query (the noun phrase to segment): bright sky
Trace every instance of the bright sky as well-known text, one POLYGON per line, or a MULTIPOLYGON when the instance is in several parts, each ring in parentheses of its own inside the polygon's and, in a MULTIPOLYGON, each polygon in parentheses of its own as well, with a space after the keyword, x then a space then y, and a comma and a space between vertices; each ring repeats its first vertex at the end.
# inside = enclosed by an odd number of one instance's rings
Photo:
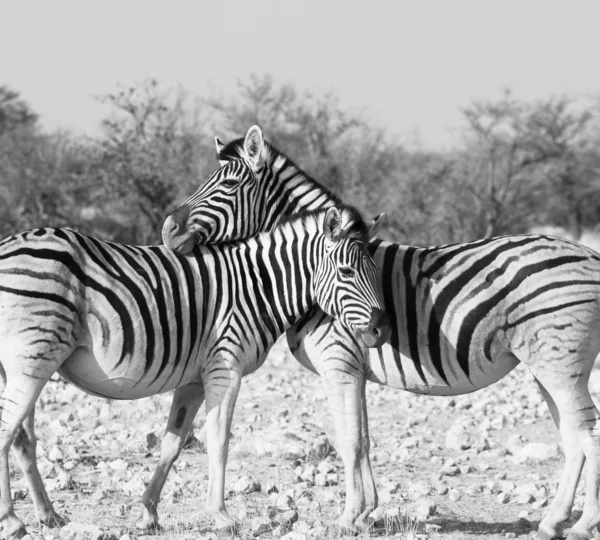
POLYGON ((129 84, 154 76, 167 86, 180 85, 193 93, 206 94, 211 84, 234 96, 236 79, 247 79, 250 74, 273 74, 278 81, 292 83, 300 89, 335 92, 347 109, 364 112, 367 118, 414 143, 415 136, 427 147, 448 147, 456 137, 461 118, 458 109, 474 98, 498 98, 504 86, 511 86, 518 98, 533 99, 564 93, 584 98, 600 94, 600 3, 595 0, 437 0, 391 1, 266 0, 155 1, 149 0, 49 1, 0 0, 0 82, 20 91, 49 128, 62 127, 95 134, 103 111, 93 96, 115 90, 117 83, 129 84))

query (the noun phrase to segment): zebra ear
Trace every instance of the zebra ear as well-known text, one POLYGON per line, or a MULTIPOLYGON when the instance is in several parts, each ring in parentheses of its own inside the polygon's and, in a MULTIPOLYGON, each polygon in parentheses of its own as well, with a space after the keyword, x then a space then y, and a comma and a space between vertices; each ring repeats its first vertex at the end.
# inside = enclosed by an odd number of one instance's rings
POLYGON ((372 219, 370 223, 368 223, 369 230, 368 235, 369 240, 373 239, 376 236, 380 229, 385 217, 385 213, 381 213, 376 217, 372 219))
POLYGON ((215 143, 217 154, 217 159, 218 159, 221 166, 222 167, 226 165, 229 161, 229 160, 221 158, 221 155, 224 148, 225 147, 218 137, 215 136, 214 141, 215 139, 215 143))
POLYGON ((332 242, 336 242, 339 240, 342 233, 341 215, 338 209, 334 207, 328 209, 325 216, 324 225, 324 229, 325 235, 328 240, 332 242))
POLYGON ((254 125, 248 131, 244 143, 244 150, 247 158, 255 170, 259 170, 265 162, 265 148, 262 131, 258 126, 254 125))

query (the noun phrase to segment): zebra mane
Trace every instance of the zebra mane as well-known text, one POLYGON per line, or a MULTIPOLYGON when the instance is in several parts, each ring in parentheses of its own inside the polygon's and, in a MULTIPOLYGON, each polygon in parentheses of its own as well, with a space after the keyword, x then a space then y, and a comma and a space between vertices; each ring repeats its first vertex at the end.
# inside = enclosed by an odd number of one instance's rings
MULTIPOLYGON (((302 176, 305 181, 317 187, 325 193, 333 202, 335 206, 345 206, 339 197, 328 188, 310 176, 297 166, 295 162, 265 139, 264 142, 266 153, 266 163, 273 164, 279 160, 283 160, 286 167, 295 170, 295 177, 302 176)), ((219 160, 243 159, 244 155, 244 144, 245 138, 241 137, 226 144, 218 155, 219 160)))
MULTIPOLYGON (((369 228, 362 217, 360 213, 355 207, 341 203, 335 206, 340 211, 343 233, 343 237, 354 238, 366 244, 369 240, 369 228)), ((288 224, 293 224, 298 222, 304 225, 313 220, 318 220, 320 216, 325 214, 328 210, 314 210, 301 212, 288 216, 283 216, 276 229, 284 227, 288 224)), ((264 235, 269 233, 260 233, 264 235)))

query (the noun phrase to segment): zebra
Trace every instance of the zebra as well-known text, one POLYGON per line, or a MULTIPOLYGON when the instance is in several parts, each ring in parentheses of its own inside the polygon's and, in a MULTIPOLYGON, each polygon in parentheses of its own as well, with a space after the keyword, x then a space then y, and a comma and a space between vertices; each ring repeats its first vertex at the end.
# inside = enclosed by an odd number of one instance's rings
POLYGON ((338 319, 356 339, 362 337, 371 346, 378 346, 389 336, 390 330, 376 286, 376 267, 366 248, 370 230, 355 209, 342 205, 298 216, 267 233, 248 240, 212 246, 195 247, 188 255, 178 255, 163 246, 140 247, 116 244, 60 228, 40 228, 11 236, 0 242, 0 336, 4 351, 0 361, 2 383, 0 439, 0 525, 5 536, 25 534, 25 526, 15 514, 10 493, 8 451, 12 444, 28 481, 38 520, 49 525, 62 525, 65 521, 52 507, 37 467, 33 416, 35 403, 46 382, 55 372, 87 393, 111 399, 136 399, 175 390, 160 462, 149 488, 144 494, 143 526, 157 525, 158 493, 190 430, 201 403, 206 400, 209 473, 207 509, 215 519, 217 529, 233 526, 224 504, 224 479, 232 414, 242 377, 260 368, 273 342, 315 305, 338 319))
MULTIPOLYGON (((377 506, 377 495, 369 459, 368 421, 365 400, 365 379, 420 394, 450 396, 472 392, 495 383, 521 362, 532 372, 561 435, 566 459, 555 497, 539 526, 539 535, 547 539, 558 535, 560 524, 569 517, 583 465, 587 459, 585 506, 582 514, 569 535, 570 540, 589 538, 600 519, 600 413, 592 401, 587 385, 596 355, 600 352, 600 255, 574 242, 549 236, 521 235, 482 239, 467 243, 427 247, 402 245, 375 239, 368 246, 379 268, 378 279, 393 331, 390 340, 381 347, 369 351, 324 313, 315 311, 287 331, 289 347, 298 361, 323 377, 336 427, 338 448, 346 470, 346 505, 338 524, 344 529, 358 531, 369 528, 368 516, 377 506)), ((193 195, 177 207, 163 223, 163 240, 166 246, 182 253, 194 245, 248 236, 275 226, 280 218, 311 209, 337 205, 339 200, 265 140, 259 127, 253 126, 244 137, 225 145, 215 138, 220 166, 193 195)))

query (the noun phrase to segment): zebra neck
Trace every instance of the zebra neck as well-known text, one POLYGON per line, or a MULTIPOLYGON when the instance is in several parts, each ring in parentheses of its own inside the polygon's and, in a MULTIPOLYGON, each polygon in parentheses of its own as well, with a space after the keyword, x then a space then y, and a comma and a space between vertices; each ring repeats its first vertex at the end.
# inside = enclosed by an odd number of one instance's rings
POLYGON ((317 241, 315 235, 305 229, 301 222, 292 222, 268 234, 264 234, 239 246, 236 258, 245 263, 237 266, 239 274, 236 278, 243 286, 248 297, 248 305, 274 341, 291 326, 301 319, 316 303, 313 278, 316 272, 320 252, 325 252, 322 243, 317 241))
POLYGON ((310 177, 284 156, 280 154, 272 157, 263 174, 268 176, 268 180, 263 179, 265 183, 270 182, 270 203, 268 207, 269 213, 265 230, 270 230, 277 225, 280 219, 304 212, 316 210, 324 210, 341 202, 339 198, 325 187, 310 177))

